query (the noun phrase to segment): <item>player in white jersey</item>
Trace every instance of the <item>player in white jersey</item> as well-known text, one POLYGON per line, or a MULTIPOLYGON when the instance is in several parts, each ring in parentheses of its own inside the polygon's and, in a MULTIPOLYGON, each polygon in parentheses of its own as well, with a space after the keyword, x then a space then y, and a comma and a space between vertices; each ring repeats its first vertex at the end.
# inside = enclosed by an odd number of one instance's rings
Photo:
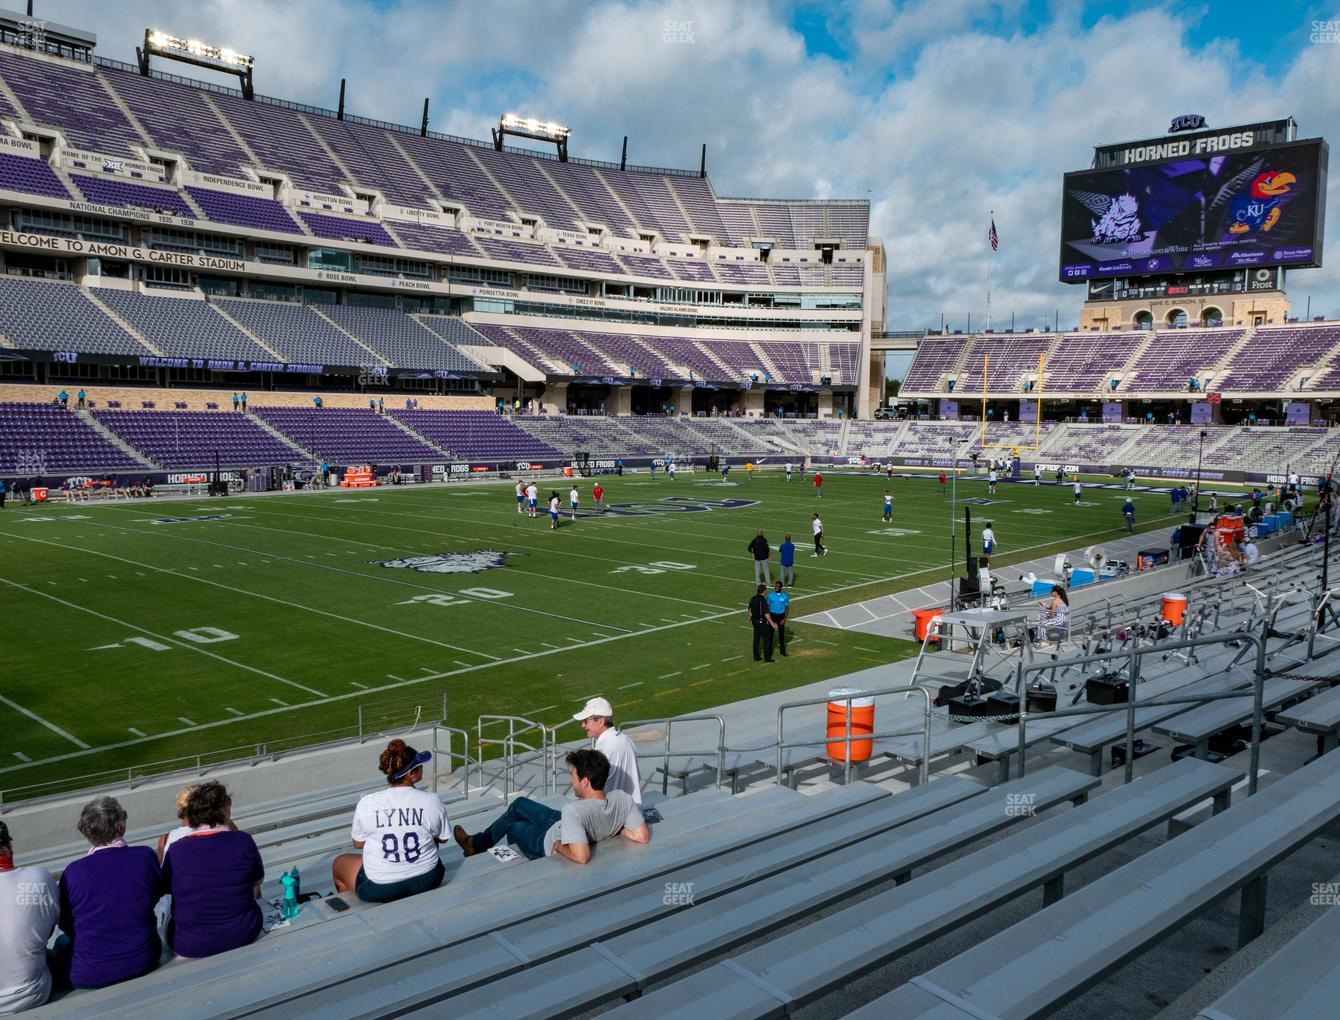
POLYGON ((574 484, 570 491, 569 496, 571 517, 575 522, 579 504, 579 493, 577 488, 574 484))
POLYGON ((528 506, 528 517, 533 518, 537 517, 538 495, 538 485, 532 480, 528 485, 526 489, 527 502, 528 506))

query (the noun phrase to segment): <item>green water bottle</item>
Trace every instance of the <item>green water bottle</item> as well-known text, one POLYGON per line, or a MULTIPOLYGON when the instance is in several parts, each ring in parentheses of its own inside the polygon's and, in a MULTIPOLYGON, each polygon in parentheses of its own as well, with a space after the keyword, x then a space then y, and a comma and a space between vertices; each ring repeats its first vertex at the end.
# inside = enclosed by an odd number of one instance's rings
POLYGON ((295 877, 290 873, 286 873, 281 876, 281 882, 284 887, 284 892, 281 907, 281 913, 284 918, 290 920, 296 918, 300 911, 300 905, 297 899, 295 877))

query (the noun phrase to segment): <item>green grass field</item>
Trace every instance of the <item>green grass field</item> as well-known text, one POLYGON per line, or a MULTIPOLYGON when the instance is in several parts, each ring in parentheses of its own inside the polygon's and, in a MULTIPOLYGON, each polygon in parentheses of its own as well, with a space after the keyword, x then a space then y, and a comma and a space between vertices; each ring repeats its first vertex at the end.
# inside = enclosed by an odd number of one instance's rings
MULTIPOLYGON (((913 654, 912 642, 793 625, 791 657, 769 665, 752 662, 744 607, 753 589, 747 542, 762 527, 775 548, 789 531, 798 547, 795 617, 947 577, 950 502, 932 477, 894 480, 895 520, 882 524, 883 475, 827 474, 822 501, 808 482, 765 473, 747 481, 737 468, 729 486, 708 475, 604 477, 607 505, 633 503, 634 514, 561 522, 517 516, 512 487, 492 484, 14 509, 0 513, 0 758, 0 789, 7 800, 32 794, 29 785, 353 726, 361 703, 369 715, 414 701, 433 719, 447 694, 450 724, 471 729, 480 714, 518 714, 554 725, 592 695, 606 694, 624 719, 665 717, 842 674, 913 654), (483 552, 505 553, 502 567, 442 574, 380 564, 395 558, 483 552), (830 556, 812 560, 809 523, 822 510, 830 556)), ((999 541, 997 566, 1118 534, 1121 492, 1093 487, 1074 508, 1068 486, 1001 485, 993 506, 973 506, 974 523, 992 516, 999 541)), ((1166 494, 1135 494, 1142 528, 1168 525, 1166 494)), ((987 497, 983 482, 963 479, 959 499, 987 497)), ((568 485, 544 483, 541 502, 557 488, 566 507, 568 485)), ((591 479, 580 481, 584 509, 590 509, 591 479)))

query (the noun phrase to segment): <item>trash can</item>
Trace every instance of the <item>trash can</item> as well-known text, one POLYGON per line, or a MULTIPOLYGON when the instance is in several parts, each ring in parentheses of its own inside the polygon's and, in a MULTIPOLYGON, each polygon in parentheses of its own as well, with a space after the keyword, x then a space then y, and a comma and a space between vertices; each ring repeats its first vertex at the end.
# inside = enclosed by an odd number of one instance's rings
MULTIPOLYGON (((861 694, 853 689, 842 688, 829 691, 829 698, 842 700, 830 700, 827 706, 827 722, 826 735, 830 741, 827 745, 828 758, 837 762, 846 762, 848 753, 845 738, 847 734, 847 697, 861 694)), ((851 697, 851 736, 872 736, 874 729, 874 699, 870 697, 851 697)), ((872 754, 873 739, 853 740, 850 745, 850 761, 857 762, 869 760, 872 754)))
POLYGON ((929 630, 932 621, 945 613, 943 609, 922 609, 920 610, 913 610, 915 639, 919 642, 924 641, 929 630))

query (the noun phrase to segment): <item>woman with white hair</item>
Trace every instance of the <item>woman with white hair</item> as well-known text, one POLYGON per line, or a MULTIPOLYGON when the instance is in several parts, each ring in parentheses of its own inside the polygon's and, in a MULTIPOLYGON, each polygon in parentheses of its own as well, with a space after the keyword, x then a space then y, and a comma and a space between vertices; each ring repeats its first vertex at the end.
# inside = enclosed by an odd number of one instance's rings
POLYGON ((102 987, 137 977, 157 967, 162 952, 154 910, 159 897, 161 874, 155 849, 144 846, 128 846, 124 839, 128 814, 115 798, 103 796, 90 800, 81 813, 78 829, 91 845, 85 856, 68 864, 59 881, 59 928, 62 932, 53 951, 52 969, 55 979, 80 989, 102 987))

